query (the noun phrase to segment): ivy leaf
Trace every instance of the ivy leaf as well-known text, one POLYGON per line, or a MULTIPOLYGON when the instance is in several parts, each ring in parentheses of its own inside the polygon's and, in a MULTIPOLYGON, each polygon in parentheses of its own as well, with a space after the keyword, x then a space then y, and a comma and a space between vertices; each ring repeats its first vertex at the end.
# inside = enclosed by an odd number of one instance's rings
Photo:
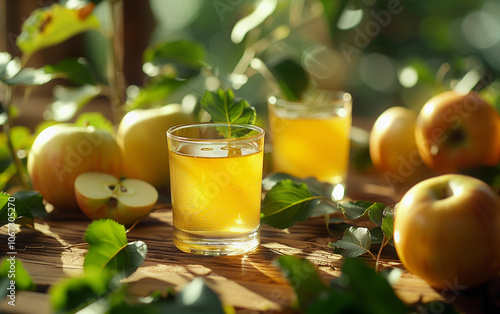
POLYGON ((308 219, 311 215, 313 211, 312 207, 308 206, 311 201, 318 199, 318 197, 312 195, 309 191, 306 184, 299 184, 295 183, 291 180, 287 179, 279 182, 269 191, 267 193, 263 202, 261 216, 261 222, 276 228, 283 229, 293 226, 296 223, 308 219))
POLYGON ((65 59, 58 63, 50 65, 47 65, 43 67, 46 73, 53 74, 57 76, 63 77, 72 82, 79 85, 85 85, 87 84, 92 85, 96 85, 96 79, 88 61, 83 58, 69 58, 65 59))
POLYGON ((77 112, 93 99, 99 95, 101 90, 98 86, 90 85, 85 85, 80 87, 72 87, 58 86, 54 87, 54 92, 55 101, 51 105, 51 111, 53 115, 53 119, 57 121, 67 121, 74 117, 77 112))
POLYGON ((155 105, 165 105, 167 97, 187 83, 187 80, 182 80, 177 78, 167 77, 163 77, 153 80, 147 85, 140 89, 136 96, 127 100, 127 110, 131 110, 147 106, 152 107, 155 105))
POLYGON ((173 65, 177 70, 177 77, 187 78, 193 76, 198 73, 198 70, 206 64, 206 54, 204 46, 197 42, 186 40, 176 40, 178 41, 167 42, 163 42, 147 48, 143 55, 144 68, 147 75, 154 77, 163 73, 163 68, 167 65, 173 65))
POLYGON ((52 306, 56 313, 74 313, 95 301, 107 295, 117 284, 111 272, 93 267, 85 269, 83 276, 79 277, 65 277, 60 280, 50 287, 49 293, 52 306))
POLYGON ((15 256, 10 256, 3 259, 0 265, 0 299, 5 298, 12 289, 11 280, 15 281, 15 291, 18 292, 22 290, 26 290, 33 291, 36 287, 32 279, 28 273, 25 269, 21 261, 15 258, 15 256))
POLYGON ((99 29, 99 23, 96 17, 92 14, 82 14, 81 9, 71 9, 60 5, 56 3, 48 7, 34 10, 27 19, 23 22, 21 34, 17 38, 16 42, 18 46, 25 55, 29 57, 30 55, 43 48, 56 45, 79 33, 94 29, 99 29))
POLYGON ((0 226, 10 223, 16 223, 22 225, 26 225, 34 229, 34 219, 33 215, 30 210, 29 205, 22 200, 4 192, 0 192, 0 226))
POLYGON ((303 258, 292 256, 283 255, 273 261, 273 265, 279 268, 283 274, 292 285, 297 298, 297 306, 304 309, 305 308, 316 301, 320 298, 325 296, 332 292, 328 285, 323 281, 314 264, 303 258))
MULTIPOLYGON (((348 201, 350 202, 339 203, 338 206, 344 214, 348 219, 352 219, 354 220, 367 215, 371 210, 378 211, 382 208, 386 208, 384 204, 376 202, 362 201, 348 201)), ((380 221, 377 213, 372 214, 376 224, 380 221)))
POLYGON ((342 249, 341 254, 345 257, 357 257, 367 253, 374 257, 370 251, 371 243, 371 238, 370 231, 366 228, 359 228, 352 226, 345 231, 342 239, 335 242, 330 242, 327 247, 342 249))
MULTIPOLYGON (((217 123, 238 124, 254 124, 256 120, 256 111, 254 107, 250 106, 248 102, 242 99, 237 101, 234 99, 234 95, 231 89, 225 90, 220 89, 215 92, 205 91, 205 92, 200 101, 203 108, 211 115, 212 121, 217 123)), ((225 128, 220 130, 226 138, 240 137, 246 134, 248 130, 242 128, 241 132, 232 132, 225 128)))
POLYGON ((123 278, 127 277, 134 272, 144 261, 147 251, 147 247, 144 242, 138 241, 127 243, 127 239, 124 226, 111 219, 101 219, 92 222, 89 226, 85 234, 84 239, 89 245, 89 249, 84 261, 84 269, 95 267, 102 269, 106 269, 115 273, 120 273, 123 278))

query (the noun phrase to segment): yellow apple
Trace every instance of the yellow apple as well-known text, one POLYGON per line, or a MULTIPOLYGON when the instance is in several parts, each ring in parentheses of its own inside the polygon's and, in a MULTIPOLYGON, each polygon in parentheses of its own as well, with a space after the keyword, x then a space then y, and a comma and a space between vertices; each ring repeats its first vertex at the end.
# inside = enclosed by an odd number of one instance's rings
POLYGON ((124 225, 131 225, 136 221, 145 217, 154 207, 158 199, 158 192, 152 185, 144 181, 136 179, 128 179, 120 180, 114 176, 103 172, 87 172, 79 175, 75 180, 74 191, 78 204, 83 213, 89 218, 94 220, 107 218, 112 219, 124 225))
POLYGON ((434 288, 446 288, 455 287, 472 288, 482 284, 494 277, 500 270, 500 199, 494 190, 484 182, 469 176, 454 174, 446 174, 419 182, 404 195, 397 207, 394 223, 394 242, 397 253, 402 263, 408 270, 426 281, 434 288))
POLYGON ((162 107, 149 109, 138 109, 128 112, 123 118, 118 126, 117 137, 118 143, 123 153, 124 159, 124 175, 128 178, 133 178, 142 180, 147 182, 159 189, 163 189, 167 190, 170 182, 169 175, 168 152, 166 140, 166 132, 171 126, 196 122, 194 117, 183 112, 179 104, 170 104, 162 107))
POLYGON ((83 127, 70 124, 58 124, 49 127, 42 131, 36 138, 29 152, 27 164, 28 173, 34 190, 39 191, 48 203, 52 204, 56 208, 78 210, 77 204, 74 193, 74 181, 79 174, 90 171, 99 171, 109 173, 116 176, 122 176, 122 159, 121 152, 112 134, 103 130, 98 130, 91 126, 83 127))
POLYGON ((387 109, 378 117, 371 129, 369 139, 369 149, 370 157, 374 166, 384 177, 389 185, 393 186, 397 183, 405 184, 409 185, 423 178, 428 174, 428 170, 420 157, 415 140, 415 127, 418 114, 416 111, 402 106, 395 106, 387 109))
POLYGON ((452 91, 447 91, 432 98, 423 106, 420 112, 415 129, 416 142, 419 153, 425 163, 438 174, 453 173, 480 166, 492 166, 498 164, 500 149, 500 125, 496 110, 477 93, 473 92, 462 94, 452 91))

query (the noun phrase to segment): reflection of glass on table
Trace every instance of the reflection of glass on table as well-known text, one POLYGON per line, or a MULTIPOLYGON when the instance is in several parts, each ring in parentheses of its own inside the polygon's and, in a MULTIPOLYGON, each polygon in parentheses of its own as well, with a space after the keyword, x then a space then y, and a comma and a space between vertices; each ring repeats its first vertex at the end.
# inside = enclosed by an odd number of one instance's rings
POLYGON ((264 131, 259 127, 205 123, 173 127, 167 133, 168 140, 174 232, 174 243, 182 251, 207 255, 228 255, 243 254, 256 248, 259 243, 259 236, 264 135, 264 131), (243 137, 227 139, 219 134, 220 129, 233 134, 240 132, 246 133, 243 137))
POLYGON ((319 181, 332 184, 333 188, 332 197, 340 200, 344 195, 344 185, 348 173, 350 141, 349 135, 352 122, 351 114, 352 102, 351 95, 341 91, 332 91, 316 90, 304 96, 303 100, 294 102, 285 100, 276 96, 268 97, 269 109, 269 126, 273 148, 272 152, 273 172, 283 172, 300 178, 313 177, 319 181))

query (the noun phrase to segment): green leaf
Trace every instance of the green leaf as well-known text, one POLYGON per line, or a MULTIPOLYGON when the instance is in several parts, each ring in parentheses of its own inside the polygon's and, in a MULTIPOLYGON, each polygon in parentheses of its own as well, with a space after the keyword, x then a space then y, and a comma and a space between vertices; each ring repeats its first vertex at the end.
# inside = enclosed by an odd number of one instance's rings
MULTIPOLYGON (((254 107, 250 106, 248 102, 242 99, 235 102, 233 91, 231 89, 225 90, 220 89, 215 92, 205 91, 205 92, 200 101, 203 108, 211 115, 212 121, 217 123, 238 124, 254 124, 256 120, 256 111, 254 107)), ((235 132, 231 133, 231 130, 223 129, 221 131, 226 138, 231 138, 243 136, 249 131, 242 128, 241 132, 235 132)))
POLYGON ((80 85, 85 85, 87 84, 92 85, 96 85, 96 79, 88 61, 83 58, 68 58, 58 63, 44 66, 45 72, 59 76, 65 78, 71 82, 80 85))
POLYGON ((384 210, 386 207, 383 203, 374 202, 373 205, 368 208, 368 215, 371 221, 377 225, 377 226, 381 226, 382 224, 383 219, 384 215, 384 210))
POLYGON ((114 127, 112 122, 103 115, 102 113, 98 112, 86 112, 81 114, 80 114, 75 122, 75 125, 86 126, 92 126, 97 129, 109 131, 111 134, 114 130, 114 127))
POLYGON ((395 216, 394 212, 388 212, 386 211, 382 221, 381 228, 385 236, 385 241, 384 245, 388 242, 393 238, 394 228, 394 220, 395 216))
POLYGON ((13 197, 23 202, 27 206, 34 217, 41 218, 45 218, 48 214, 46 210, 45 205, 43 201, 43 196, 41 193, 34 191, 19 191, 14 193, 13 197))
POLYGON ((145 298, 141 298, 134 300, 133 296, 129 295, 125 289, 119 289, 113 292, 109 298, 108 302, 96 302, 85 309, 92 313, 126 314, 145 313, 172 313, 195 314, 203 313, 210 314, 225 314, 223 305, 215 292, 206 284, 202 278, 196 277, 191 282, 184 286, 180 292, 176 295, 174 291, 168 291, 168 294, 165 298, 159 290, 152 293, 145 298))
POLYGON ((54 93, 55 101, 51 105, 51 110, 54 120, 59 121, 67 121, 74 117, 77 112, 93 99, 99 95, 101 90, 98 86, 90 85, 86 85, 79 87, 72 87, 58 86, 54 87, 54 93))
POLYGON ((297 298, 298 306, 304 309, 322 297, 328 296, 331 292, 331 290, 327 284, 323 281, 314 264, 303 258, 292 256, 283 255, 273 261, 273 265, 279 268, 284 276, 290 283, 295 292, 297 298))
POLYGON ((285 98, 291 101, 300 100, 302 95, 307 89, 309 86, 309 78, 306 72, 300 63, 290 58, 285 58, 272 62, 268 62, 267 66, 277 81, 285 98))
POLYGON ((317 217, 334 213, 338 211, 336 204, 331 198, 332 192, 332 185, 319 181, 315 178, 311 177, 307 178, 298 178, 285 173, 272 173, 265 177, 262 182, 263 190, 267 191, 273 188, 277 182, 289 179, 298 184, 305 183, 308 189, 313 196, 322 196, 323 198, 315 200, 309 203, 312 211, 311 217, 317 217))
POLYGON ((145 258, 147 251, 147 247, 145 243, 141 241, 127 243, 127 239, 124 226, 111 219, 102 219, 91 222, 85 234, 84 239, 89 245, 89 249, 84 261, 84 269, 95 267, 102 269, 106 269, 115 273, 120 273, 123 277, 127 277, 131 274, 141 265, 145 258))
POLYGON ((24 201, 4 192, 0 192, 0 226, 11 223, 16 223, 22 225, 26 225, 34 229, 34 219, 33 215, 30 210, 29 206, 30 202, 26 203, 24 201))
POLYGON ((261 24, 271 15, 272 15, 276 8, 279 0, 269 0, 265 1, 258 1, 254 11, 240 20, 235 24, 231 33, 231 39, 233 43, 238 44, 243 40, 247 33, 261 24))
POLYGON ((17 38, 16 43, 26 56, 29 56, 40 49, 56 45, 70 38, 79 33, 94 29, 99 29, 99 23, 96 17, 92 14, 84 14, 78 9, 72 9, 56 4, 51 5, 51 6, 34 10, 28 18, 23 22, 21 34, 17 38))
POLYGON ((156 105, 165 105, 167 101, 167 97, 171 95, 175 91, 186 84, 187 80, 169 77, 163 77, 153 80, 147 85, 140 89, 136 96, 127 100, 127 110, 131 110, 143 107, 153 107, 156 105))
POLYGON ((377 214, 380 208, 385 208, 385 205, 377 202, 361 201, 348 201, 350 202, 339 203, 338 206, 344 214, 348 219, 352 219, 354 220, 368 215, 370 211, 374 210, 373 217, 375 223, 379 222, 380 218, 378 214, 377 214))
POLYGON ((206 64, 205 50, 204 46, 197 42, 186 40, 176 40, 178 41, 167 42, 163 42, 147 48, 143 54, 144 70, 150 76, 156 76, 161 74, 164 72, 163 68, 167 65, 174 66, 178 72, 184 72, 176 75, 178 77, 192 77, 202 67, 206 64), (196 70, 196 72, 191 71, 196 70))
POLYGON ((348 287, 343 289, 349 290, 355 297, 353 298, 360 303, 359 306, 363 309, 362 313, 389 313, 393 314, 402 313, 409 313, 409 309, 405 303, 397 296, 394 290, 389 284, 383 275, 377 273, 374 268, 367 265, 359 259, 350 258, 345 260, 342 269, 342 275, 332 282, 332 286, 339 288, 345 287, 345 283, 348 282, 348 287))
POLYGON ((116 282, 114 282, 112 272, 101 270, 92 267, 85 269, 83 276, 82 277, 65 277, 55 283, 49 290, 50 300, 52 307, 56 313, 74 313, 100 298, 104 297, 106 295, 116 286, 116 282))
POLYGON ((418 303, 415 307, 415 313, 431 313, 436 312, 436 309, 439 309, 439 313, 442 314, 457 314, 461 313, 453 307, 450 303, 443 301, 439 301, 435 300, 437 301, 432 301, 424 303, 418 303))
POLYGON ((288 179, 278 182, 266 195, 263 202, 261 216, 261 222, 276 228, 283 229, 293 226, 297 222, 305 220, 311 216, 314 209, 307 205, 312 201, 318 199, 318 197, 311 194, 308 189, 306 183, 299 184, 295 183, 291 180, 288 179))
POLYGON ((22 69, 20 58, 12 58, 12 56, 6 52, 0 52, 0 81, 8 85, 42 85, 48 82, 53 78, 52 74, 48 73, 43 69, 36 69, 27 67, 22 69))
POLYGON ((31 277, 25 269, 21 261, 17 259, 14 255, 10 255, 10 256, 3 258, 0 267, 0 299, 6 297, 12 289, 17 293, 22 290, 34 291, 36 287, 31 277))
POLYGON ((370 231, 366 228, 359 228, 352 226, 349 229, 345 230, 344 235, 342 239, 335 242, 330 242, 327 247, 342 249, 341 256, 348 257, 357 257, 367 253, 373 257, 373 255, 370 251, 371 243, 371 238, 370 231))
POLYGON ((24 68, 18 72, 10 78, 5 78, 1 79, 5 84, 10 85, 42 85, 50 81, 54 77, 52 74, 48 73, 43 69, 24 68))

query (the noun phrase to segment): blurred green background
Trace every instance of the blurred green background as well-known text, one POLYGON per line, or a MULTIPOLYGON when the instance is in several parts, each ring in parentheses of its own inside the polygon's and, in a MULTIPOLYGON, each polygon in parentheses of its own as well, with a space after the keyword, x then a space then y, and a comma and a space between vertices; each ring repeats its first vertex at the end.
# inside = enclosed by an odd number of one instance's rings
MULTIPOLYGON (((486 90, 495 97, 497 80, 500 69, 500 2, 494 0, 460 1, 446 0, 438 1, 392 0, 388 1, 368 0, 335 1, 323 0, 251 0, 163 0, 133 1, 127 0, 122 3, 123 34, 114 34, 123 40, 124 65, 123 70, 130 97, 159 70, 144 63, 143 52, 156 43, 188 39, 200 43, 204 50, 204 67, 197 69, 170 64, 172 73, 188 82, 165 97, 164 103, 190 101, 199 98, 205 88, 232 88, 237 96, 244 98, 256 107, 261 118, 266 116, 266 96, 281 82, 299 90, 311 85, 325 88, 346 90, 352 94, 354 100, 353 115, 360 117, 375 117, 390 106, 401 105, 418 109, 432 96, 441 91, 454 88, 486 90)), ((30 61, 30 66, 38 67, 70 57, 83 56, 91 61, 98 76, 104 81, 106 65, 105 45, 98 33, 92 31, 77 36, 57 46, 38 52, 30 61)), ((4 33, 0 48, 15 56, 21 54, 15 45, 15 38, 20 32, 21 24, 35 8, 47 6, 58 1, 3 1, 1 3, 4 21, 1 27, 4 33)), ((50 95, 57 81, 33 89, 32 95, 50 95)), ((94 13, 103 15, 102 1, 93 1, 98 3, 94 13)))

